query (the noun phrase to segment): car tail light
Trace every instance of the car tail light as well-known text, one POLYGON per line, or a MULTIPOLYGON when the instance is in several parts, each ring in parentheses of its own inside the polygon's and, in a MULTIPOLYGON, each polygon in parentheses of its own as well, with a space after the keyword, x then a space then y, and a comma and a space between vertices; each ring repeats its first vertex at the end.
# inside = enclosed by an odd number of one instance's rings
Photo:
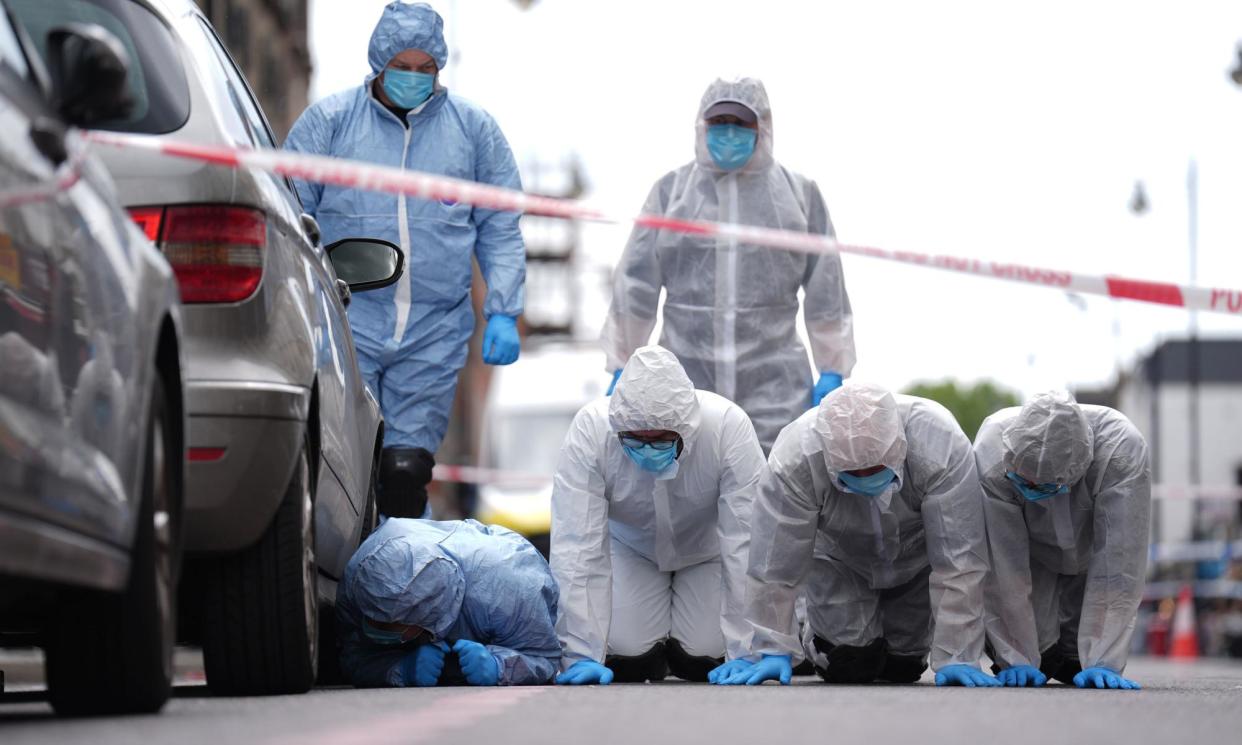
POLYGON ((212 462, 221 460, 226 453, 226 449, 222 447, 191 447, 187 449, 187 457, 190 462, 212 462))
POLYGON ((133 208, 130 215, 153 240, 157 239, 178 280, 183 303, 220 303, 241 301, 253 295, 261 280, 263 268, 263 250, 266 244, 266 221, 262 212, 250 208, 218 205, 133 208))
POLYGON ((154 243, 158 243, 161 224, 163 216, 163 207, 140 207, 129 209, 129 213, 134 222, 143 230, 148 239, 154 243))

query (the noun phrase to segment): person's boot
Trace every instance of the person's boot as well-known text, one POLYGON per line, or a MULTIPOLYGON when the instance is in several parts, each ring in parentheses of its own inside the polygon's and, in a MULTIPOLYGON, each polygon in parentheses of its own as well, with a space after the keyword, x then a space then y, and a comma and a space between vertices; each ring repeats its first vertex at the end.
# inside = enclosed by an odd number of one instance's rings
POLYGON ((379 514, 389 517, 406 518, 422 518, 425 512, 428 500, 427 486, 431 480, 435 462, 432 454, 423 448, 384 448, 381 457, 379 487, 377 491, 377 507, 379 514))
POLYGON ((605 660, 605 666, 612 670, 614 674, 614 682, 639 682, 664 680, 668 673, 668 663, 665 642, 658 642, 648 651, 640 655, 627 656, 617 655, 608 655, 605 660))
POLYGON ((876 681, 883 670, 887 653, 887 642, 883 639, 877 639, 863 646, 835 645, 816 635, 813 641, 815 648, 827 657, 827 667, 816 666, 816 671, 826 683, 855 684, 870 683, 876 681))
POLYGON ((898 655, 889 653, 885 657, 884 666, 879 676, 879 680, 900 684, 909 684, 917 682, 928 667, 926 658, 920 655, 898 655))
POLYGON ((669 673, 682 680, 693 682, 706 682, 708 673, 724 662, 723 658, 704 656, 697 656, 689 654, 678 640, 670 638, 667 644, 667 657, 669 673))

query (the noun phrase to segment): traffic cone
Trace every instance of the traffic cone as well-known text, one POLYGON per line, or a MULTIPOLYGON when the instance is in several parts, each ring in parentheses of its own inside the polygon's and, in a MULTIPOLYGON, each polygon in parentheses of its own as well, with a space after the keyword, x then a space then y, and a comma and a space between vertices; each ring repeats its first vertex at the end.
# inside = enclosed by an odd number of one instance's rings
POLYGON ((1172 626, 1172 640, 1169 654, 1170 658, 1187 660, 1199 658, 1199 649, 1193 594, 1190 585, 1184 585, 1179 594, 1172 626))

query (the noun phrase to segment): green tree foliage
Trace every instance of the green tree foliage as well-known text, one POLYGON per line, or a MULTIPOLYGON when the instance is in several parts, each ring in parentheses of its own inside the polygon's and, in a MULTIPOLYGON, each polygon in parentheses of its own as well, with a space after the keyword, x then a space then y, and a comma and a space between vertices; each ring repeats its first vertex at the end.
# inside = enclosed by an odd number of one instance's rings
POLYGON ((1003 408, 1018 405, 1021 401, 1016 393, 987 381, 968 386, 959 384, 951 379, 935 383, 921 382, 908 387, 904 392, 908 394, 931 399, 945 406, 955 417, 968 437, 973 440, 985 418, 991 414, 1003 408))

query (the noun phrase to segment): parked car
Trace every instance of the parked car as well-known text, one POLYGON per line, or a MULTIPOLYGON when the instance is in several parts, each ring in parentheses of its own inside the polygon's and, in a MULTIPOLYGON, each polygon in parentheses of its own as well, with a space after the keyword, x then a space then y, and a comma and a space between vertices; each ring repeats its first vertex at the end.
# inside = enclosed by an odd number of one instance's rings
POLYGON ((170 695, 183 518, 183 403, 181 314, 175 277, 167 261, 127 216, 101 163, 86 154, 85 143, 68 125, 89 126, 125 119, 132 110, 134 78, 127 78, 128 56, 118 40, 96 24, 59 24, 47 32, 48 75, 31 42, 0 5, 0 642, 44 646, 50 701, 57 712, 75 714, 159 711, 170 695))
POLYGON ((480 464, 503 475, 479 486, 476 516, 481 522, 502 525, 523 534, 547 557, 550 549, 552 482, 562 444, 576 414, 584 405, 605 394, 609 377, 605 372, 604 353, 595 345, 587 347, 555 342, 524 353, 520 364, 495 369, 488 393, 480 452, 480 464))
MULTIPOLYGON (((104 154, 123 203, 165 254, 176 274, 184 303, 188 456, 185 527, 186 570, 181 594, 186 641, 201 643, 208 686, 223 694, 301 693, 315 683, 321 650, 326 668, 335 662, 331 605, 348 559, 375 522, 374 487, 383 429, 379 408, 359 373, 344 305, 350 290, 336 275, 314 220, 305 214, 289 181, 266 173, 166 158, 156 154, 116 150, 104 154)), ((149 86, 161 92, 141 100, 140 113, 107 128, 211 145, 274 148, 277 142, 246 81, 203 14, 190 0, 12 0, 11 7, 35 39, 65 21, 97 22, 119 38, 149 86)))

